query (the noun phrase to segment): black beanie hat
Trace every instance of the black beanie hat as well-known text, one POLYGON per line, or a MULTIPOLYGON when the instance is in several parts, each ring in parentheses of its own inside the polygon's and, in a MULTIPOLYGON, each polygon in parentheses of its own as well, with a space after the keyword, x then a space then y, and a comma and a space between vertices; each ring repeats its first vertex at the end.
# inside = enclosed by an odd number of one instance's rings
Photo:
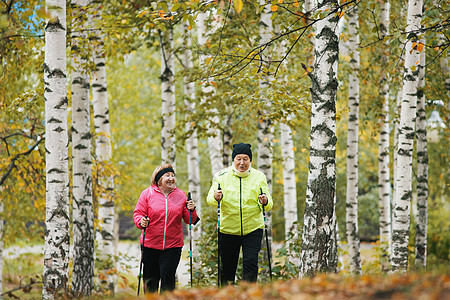
POLYGON ((232 158, 233 161, 235 157, 235 156, 239 154, 247 154, 249 157, 251 162, 252 160, 252 156, 251 145, 246 143, 239 143, 233 145, 232 158))

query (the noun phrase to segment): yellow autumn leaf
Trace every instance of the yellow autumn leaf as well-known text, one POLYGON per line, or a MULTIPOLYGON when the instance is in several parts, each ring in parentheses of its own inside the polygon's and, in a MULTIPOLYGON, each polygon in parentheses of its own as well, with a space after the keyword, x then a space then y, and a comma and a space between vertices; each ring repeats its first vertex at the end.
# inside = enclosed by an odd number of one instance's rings
POLYGON ((240 14, 241 10, 242 12, 243 5, 243 1, 241 0, 234 0, 233 3, 234 1, 233 5, 234 3, 234 7, 237 13, 240 14))
POLYGON ((210 65, 209 64, 211 61, 212 57, 207 57, 209 58, 206 58, 205 63, 206 65, 210 65))
POLYGON ((278 7, 277 5, 271 5, 271 11, 273 12, 277 11, 278 7))
POLYGON ((295 8, 296 7, 299 7, 299 2, 296 0, 294 3, 295 8))

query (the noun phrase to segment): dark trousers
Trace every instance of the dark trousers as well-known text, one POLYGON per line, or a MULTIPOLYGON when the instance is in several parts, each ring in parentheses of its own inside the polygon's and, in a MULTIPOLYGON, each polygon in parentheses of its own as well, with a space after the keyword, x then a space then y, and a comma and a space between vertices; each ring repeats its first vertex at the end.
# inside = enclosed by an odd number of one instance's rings
POLYGON ((165 250, 160 250, 144 247, 144 255, 143 260, 144 264, 143 273, 143 279, 146 284, 147 290, 146 292, 151 293, 158 292, 159 283, 161 283, 161 292, 166 291, 170 291, 175 289, 176 276, 176 272, 181 256, 181 247, 167 249, 165 250))
POLYGON ((220 274, 221 284, 224 285, 230 283, 234 283, 237 266, 241 247, 243 252, 243 269, 242 280, 253 282, 257 282, 258 266, 258 254, 261 249, 261 242, 263 233, 263 229, 258 229, 246 235, 241 236, 219 233, 219 254, 221 259, 220 274))

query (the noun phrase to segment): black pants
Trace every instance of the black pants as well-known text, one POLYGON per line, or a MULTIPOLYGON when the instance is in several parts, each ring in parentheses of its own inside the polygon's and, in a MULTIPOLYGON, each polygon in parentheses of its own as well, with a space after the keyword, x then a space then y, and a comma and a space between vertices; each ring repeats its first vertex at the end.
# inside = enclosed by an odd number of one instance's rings
POLYGON ((258 266, 258 254, 261 249, 261 242, 263 233, 263 229, 258 229, 246 235, 241 236, 219 233, 219 253, 221 260, 220 274, 221 284, 224 285, 230 283, 234 283, 239 256, 240 249, 242 246, 243 256, 243 269, 242 280, 253 282, 257 282, 258 266))
POLYGON ((147 290, 146 292, 151 293, 158 292, 158 288, 161 281, 161 292, 175 290, 176 272, 181 256, 181 247, 167 249, 165 250, 160 250, 144 247, 144 255, 143 260, 144 264, 143 273, 143 279, 146 284, 147 290))

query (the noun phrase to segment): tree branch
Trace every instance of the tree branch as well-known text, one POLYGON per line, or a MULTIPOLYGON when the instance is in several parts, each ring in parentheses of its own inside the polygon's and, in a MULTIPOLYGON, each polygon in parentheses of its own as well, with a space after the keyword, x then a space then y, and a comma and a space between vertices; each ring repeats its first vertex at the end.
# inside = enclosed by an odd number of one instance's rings
POLYGON ((35 143, 29 150, 18 154, 14 156, 11 161, 7 170, 2 176, 0 180, 0 186, 2 186, 5 181, 12 171, 12 170, 15 166, 15 162, 22 156, 25 156, 30 154, 41 142, 45 140, 45 138, 39 138, 35 143))

